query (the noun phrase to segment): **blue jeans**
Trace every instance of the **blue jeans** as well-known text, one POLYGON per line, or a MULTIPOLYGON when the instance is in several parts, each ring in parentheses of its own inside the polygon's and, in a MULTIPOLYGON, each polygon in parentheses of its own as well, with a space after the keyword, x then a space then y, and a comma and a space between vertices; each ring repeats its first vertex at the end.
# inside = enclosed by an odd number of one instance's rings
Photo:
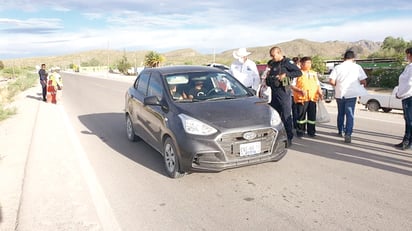
POLYGON ((403 99, 402 102, 403 111, 405 123, 405 132, 404 136, 403 141, 404 142, 408 141, 410 145, 412 142, 412 97, 408 97, 410 98, 403 99))
POLYGON ((337 124, 338 132, 340 133, 344 132, 346 137, 347 136, 351 136, 353 131, 354 119, 354 112, 356 101, 356 97, 352 98, 348 98, 336 99, 337 103, 338 111, 337 120, 337 124), (345 116, 346 118, 346 127, 345 124, 345 116))

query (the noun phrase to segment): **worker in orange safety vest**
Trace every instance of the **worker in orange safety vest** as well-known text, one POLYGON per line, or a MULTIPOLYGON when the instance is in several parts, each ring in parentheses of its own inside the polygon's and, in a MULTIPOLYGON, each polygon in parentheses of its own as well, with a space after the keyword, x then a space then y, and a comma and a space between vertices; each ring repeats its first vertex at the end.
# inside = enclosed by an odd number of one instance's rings
POLYGON ((303 57, 300 61, 301 66, 302 76, 293 79, 291 86, 293 93, 293 98, 297 108, 297 114, 298 114, 296 135, 299 137, 303 137, 307 128, 307 135, 314 138, 316 131, 315 127, 316 119, 316 110, 317 106, 316 104, 318 100, 323 98, 323 96, 318 77, 316 72, 311 69, 312 62, 311 57, 303 57))

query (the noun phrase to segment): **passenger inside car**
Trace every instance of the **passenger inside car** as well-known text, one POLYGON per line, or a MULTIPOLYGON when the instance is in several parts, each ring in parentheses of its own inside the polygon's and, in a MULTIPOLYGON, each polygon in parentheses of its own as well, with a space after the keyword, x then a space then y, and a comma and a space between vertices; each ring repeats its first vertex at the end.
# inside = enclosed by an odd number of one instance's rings
POLYGON ((181 94, 178 90, 177 92, 177 86, 174 84, 173 84, 169 85, 169 87, 170 93, 173 99, 176 100, 182 100, 188 97, 186 95, 184 92, 182 93, 181 94))

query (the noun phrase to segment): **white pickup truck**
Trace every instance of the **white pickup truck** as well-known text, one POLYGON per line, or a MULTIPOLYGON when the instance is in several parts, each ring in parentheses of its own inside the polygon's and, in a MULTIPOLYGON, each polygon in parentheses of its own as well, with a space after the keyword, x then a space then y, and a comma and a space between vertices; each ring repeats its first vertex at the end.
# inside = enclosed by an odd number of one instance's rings
POLYGON ((401 99, 396 99, 396 94, 398 87, 395 87, 392 92, 391 94, 370 94, 360 97, 358 103, 365 105, 366 108, 370 111, 377 111, 381 109, 385 112, 389 112, 393 109, 397 109, 402 110, 402 104, 401 99))

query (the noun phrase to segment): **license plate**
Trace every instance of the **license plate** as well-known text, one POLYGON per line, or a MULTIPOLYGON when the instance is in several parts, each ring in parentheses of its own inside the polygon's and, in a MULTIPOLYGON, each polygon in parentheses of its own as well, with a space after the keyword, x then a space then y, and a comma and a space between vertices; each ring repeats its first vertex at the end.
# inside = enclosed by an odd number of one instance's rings
POLYGON ((253 155, 257 154, 261 152, 261 142, 254 142, 252 143, 240 144, 240 156, 246 156, 253 155))

